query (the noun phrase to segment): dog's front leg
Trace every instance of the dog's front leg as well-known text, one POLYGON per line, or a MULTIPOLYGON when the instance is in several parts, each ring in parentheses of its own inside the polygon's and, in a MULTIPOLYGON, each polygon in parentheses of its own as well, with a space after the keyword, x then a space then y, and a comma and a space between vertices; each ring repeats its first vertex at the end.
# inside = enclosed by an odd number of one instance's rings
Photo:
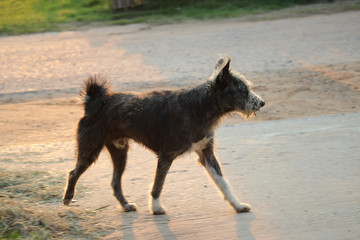
POLYGON ((224 197, 237 212, 246 212, 250 211, 250 207, 248 204, 239 202, 239 200, 234 196, 230 187, 227 181, 223 175, 221 169, 220 165, 214 154, 213 149, 213 143, 209 142, 204 149, 198 152, 199 158, 200 163, 205 167, 208 173, 214 182, 220 190, 224 197))
POLYGON ((113 173, 112 183, 111 184, 114 192, 114 196, 117 198, 125 212, 136 211, 136 205, 133 203, 129 203, 124 196, 122 190, 122 185, 121 181, 123 173, 125 169, 127 160, 127 153, 129 148, 129 144, 127 138, 123 138, 119 141, 111 142, 106 142, 106 146, 111 156, 114 168, 113 173))
POLYGON ((161 204, 159 199, 161 191, 162 190, 165 179, 166 176, 169 170, 172 163, 173 159, 171 159, 159 156, 154 183, 152 189, 150 198, 150 202, 149 206, 154 215, 158 215, 165 214, 165 209, 161 204))

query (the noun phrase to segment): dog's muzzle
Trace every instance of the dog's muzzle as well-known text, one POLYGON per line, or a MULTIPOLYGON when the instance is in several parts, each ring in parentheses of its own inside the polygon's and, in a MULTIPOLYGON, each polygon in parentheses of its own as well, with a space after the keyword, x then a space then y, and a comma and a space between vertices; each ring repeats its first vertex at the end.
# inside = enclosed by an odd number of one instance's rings
POLYGON ((265 101, 259 96, 254 92, 251 92, 250 98, 249 102, 251 106, 252 104, 252 110, 255 111, 259 111, 264 105, 265 107, 265 101))

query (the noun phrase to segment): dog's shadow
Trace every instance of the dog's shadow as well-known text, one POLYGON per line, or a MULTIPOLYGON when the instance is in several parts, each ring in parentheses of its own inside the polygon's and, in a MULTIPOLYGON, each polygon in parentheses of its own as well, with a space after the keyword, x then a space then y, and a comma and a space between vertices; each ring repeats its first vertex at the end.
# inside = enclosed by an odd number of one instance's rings
MULTIPOLYGON (((255 215, 251 212, 247 213, 237 214, 235 214, 234 220, 236 224, 236 239, 240 239, 255 240, 255 238, 251 230, 251 222, 255 220, 256 219, 255 215)), ((178 239, 176 235, 172 231, 169 226, 170 220, 170 218, 166 215, 163 215, 159 216, 154 216, 153 221, 157 227, 160 234, 161 234, 161 238, 159 237, 158 239, 178 239)), ((209 234, 212 235, 210 233, 206 233, 205 235, 209 234)))
POLYGON ((235 216, 236 225, 237 235, 237 239, 244 239, 251 240, 255 240, 255 238, 251 230, 251 222, 255 220, 256 219, 255 215, 251 212, 247 212, 249 213, 245 213, 237 214, 235 216))
MULTIPOLYGON (((249 212, 250 213, 237 214, 235 215, 234 220, 236 223, 236 239, 240 239, 255 240, 255 238, 251 230, 251 223, 254 219, 255 221, 255 216, 253 213, 249 212)), ((162 236, 163 237, 158 239, 177 239, 176 235, 172 232, 169 226, 169 218, 166 214, 161 216, 154 216, 153 220, 162 236)), ((210 234, 209 232, 205 235, 210 234)))
POLYGON ((127 226, 126 227, 122 227, 121 231, 122 231, 124 240, 125 239, 136 239, 134 231, 134 222, 139 216, 138 212, 133 212, 129 213, 123 213, 123 225, 127 226))
POLYGON ((154 216, 154 218, 153 220, 156 225, 158 229, 158 230, 162 236, 162 239, 177 239, 177 238, 171 230, 169 226, 169 220, 170 222, 169 216, 165 215, 160 215, 162 216, 154 216))
MULTIPOLYGON (((236 239, 240 239, 255 240, 255 238, 251 230, 251 222, 255 220, 255 215, 251 212, 247 213, 237 214, 233 218, 236 225, 236 239)), ((179 239, 172 231, 169 226, 170 221, 170 217, 166 215, 158 215, 156 216, 152 216, 149 220, 154 223, 157 228, 158 232, 157 234, 152 231, 147 232, 149 238, 150 237, 158 234, 162 235, 155 238, 158 239, 179 239)), ((124 239, 138 239, 135 235, 136 231, 134 228, 134 221, 139 218, 139 214, 135 212, 136 213, 126 214, 126 223, 122 230, 122 235, 124 239)), ((234 235, 231 236, 234 237, 234 235)))
POLYGON ((152 216, 143 221, 147 222, 147 227, 144 228, 147 230, 142 229, 143 231, 138 232, 135 226, 139 216, 138 212, 133 212, 129 213, 123 213, 123 221, 121 230, 122 234, 118 235, 119 234, 114 234, 109 237, 104 239, 117 239, 118 236, 122 236, 122 238, 127 240, 136 239, 145 239, 144 237, 151 239, 156 235, 156 239, 176 239, 178 238, 174 235, 169 226, 170 218, 166 215, 162 215, 152 216), (154 225, 153 224, 149 224, 150 222, 154 223, 158 230, 158 233, 152 229, 154 225), (161 236, 157 235, 160 233, 161 236))

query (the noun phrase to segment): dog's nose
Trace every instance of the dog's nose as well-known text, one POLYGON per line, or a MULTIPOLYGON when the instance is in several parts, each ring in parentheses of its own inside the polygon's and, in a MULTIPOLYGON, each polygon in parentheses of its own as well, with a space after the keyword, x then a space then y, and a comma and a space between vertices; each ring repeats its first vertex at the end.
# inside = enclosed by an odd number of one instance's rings
POLYGON ((262 108, 265 104, 265 102, 263 101, 262 102, 261 100, 260 105, 262 108))

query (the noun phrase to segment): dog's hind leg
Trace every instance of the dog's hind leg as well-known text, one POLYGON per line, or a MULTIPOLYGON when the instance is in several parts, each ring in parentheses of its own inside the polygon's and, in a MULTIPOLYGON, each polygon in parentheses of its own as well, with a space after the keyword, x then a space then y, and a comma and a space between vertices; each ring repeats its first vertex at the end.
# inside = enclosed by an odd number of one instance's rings
POLYGON ((174 159, 165 157, 159 156, 154 183, 152 189, 150 198, 150 202, 149 206, 154 215, 158 215, 165 214, 165 209, 161 204, 159 199, 163 186, 165 179, 166 176, 170 168, 173 161, 173 160, 174 159))
POLYGON ((214 154, 213 149, 213 143, 211 140, 203 149, 197 152, 199 156, 199 161, 206 169, 208 173, 214 182, 222 193, 226 201, 228 201, 231 206, 238 212, 246 212, 250 211, 250 206, 245 203, 240 203, 238 199, 234 196, 230 187, 227 181, 223 175, 221 169, 220 165, 214 154))
POLYGON ((128 141, 126 138, 122 138, 114 142, 106 142, 106 146, 111 156, 114 168, 113 173, 112 183, 111 184, 114 191, 114 194, 120 203, 122 207, 125 212, 136 211, 135 204, 129 203, 125 198, 122 192, 121 180, 123 172, 124 172, 127 160, 127 154, 129 147, 128 141))
POLYGON ((100 129, 97 123, 89 126, 86 121, 85 117, 79 121, 77 140, 78 146, 76 166, 69 174, 68 181, 65 193, 63 198, 63 202, 66 206, 70 204, 74 195, 75 189, 76 184, 81 175, 88 169, 91 164, 95 162, 99 155, 104 145, 105 133, 104 131, 97 131, 94 129, 100 129))
POLYGON ((63 200, 64 205, 69 205, 74 195, 76 183, 80 177, 88 168, 98 157, 100 152, 101 152, 103 145, 98 145, 96 148, 91 151, 88 151, 88 149, 83 149, 79 145, 77 161, 75 168, 69 173, 68 182, 63 200))

